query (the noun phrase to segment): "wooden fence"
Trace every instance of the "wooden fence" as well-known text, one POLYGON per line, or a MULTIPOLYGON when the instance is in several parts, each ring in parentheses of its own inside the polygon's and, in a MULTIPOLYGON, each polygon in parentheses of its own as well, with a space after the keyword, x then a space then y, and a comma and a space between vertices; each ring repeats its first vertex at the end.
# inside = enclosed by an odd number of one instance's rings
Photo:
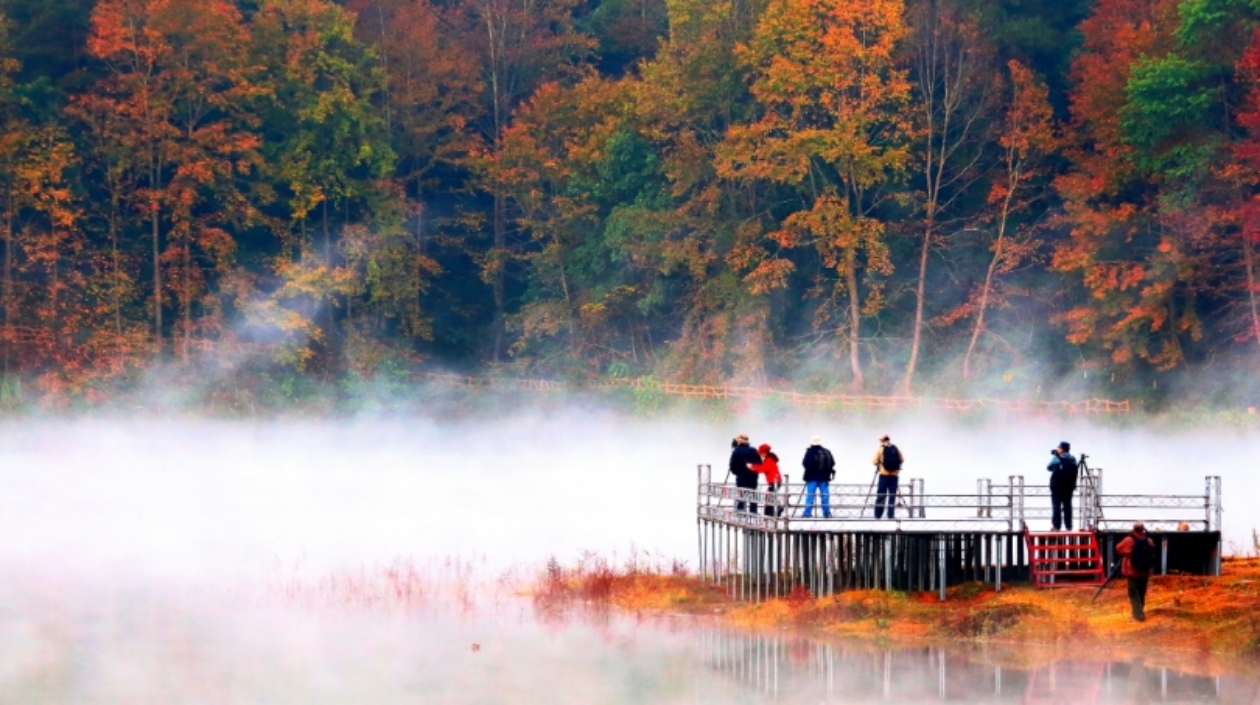
POLYGON ((974 399, 932 397, 807 393, 758 387, 715 385, 695 385, 634 378, 603 380, 584 384, 541 379, 469 376, 429 373, 423 376, 429 382, 457 387, 483 389, 510 389, 540 393, 597 389, 630 389, 651 390, 667 396, 695 399, 757 401, 773 397, 788 405, 803 408, 840 409, 939 410, 953 412, 999 411, 1013 413, 1064 413, 1072 415, 1101 415, 1130 413, 1130 402, 1091 398, 1077 401, 974 399))

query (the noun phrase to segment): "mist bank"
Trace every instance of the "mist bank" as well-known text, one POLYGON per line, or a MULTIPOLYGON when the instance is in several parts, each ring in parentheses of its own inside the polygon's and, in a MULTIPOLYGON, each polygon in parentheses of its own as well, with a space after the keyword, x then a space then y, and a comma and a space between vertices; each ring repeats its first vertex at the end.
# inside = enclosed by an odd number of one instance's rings
POLYGON ((46 389, 36 380, 0 376, 0 419, 67 418, 119 418, 176 415, 192 418, 327 418, 339 420, 387 416, 455 418, 490 422, 505 409, 552 413, 580 407, 640 418, 756 419, 775 418, 840 418, 863 424, 910 416, 963 424, 985 424, 1011 416, 1067 419, 1080 416, 1102 426, 1260 428, 1260 406, 1254 405, 1243 375, 1213 377, 1212 386, 1199 386, 1189 374, 1170 378, 1167 385, 1133 399, 1119 394, 1125 390, 1086 383, 1089 377, 1036 383, 1011 379, 989 386, 925 385, 913 394, 894 388, 883 391, 861 391, 814 377, 770 379, 760 383, 686 384, 648 376, 531 376, 503 367, 471 371, 417 364, 392 366, 369 374, 349 373, 331 377, 278 368, 254 356, 212 363, 203 360, 191 366, 160 364, 131 378, 77 388, 46 389))
POLYGON ((837 457, 839 482, 864 483, 871 480, 870 458, 880 433, 888 432, 908 457, 904 475, 923 478, 928 493, 973 493, 976 479, 1023 474, 1030 485, 1045 481, 1048 448, 1065 439, 1105 472, 1108 493, 1197 494, 1207 474, 1223 476, 1225 545, 1235 552, 1249 551, 1256 522, 1244 503, 1260 491, 1256 475, 1236 459, 1260 456, 1260 434, 1253 430, 1098 425, 1089 419, 1011 418, 964 423, 923 415, 891 414, 875 419, 815 416, 636 417, 589 405, 534 409, 502 406, 495 417, 365 416, 351 418, 202 419, 179 417, 9 419, 0 424, 0 564, 71 574, 152 573, 190 581, 217 580, 299 566, 312 571, 387 563, 401 556, 425 561, 453 556, 497 569, 577 559, 584 551, 625 558, 632 549, 694 564, 696 464, 709 463, 721 478, 735 433, 773 445, 787 473, 796 476, 808 439, 817 433, 837 457))

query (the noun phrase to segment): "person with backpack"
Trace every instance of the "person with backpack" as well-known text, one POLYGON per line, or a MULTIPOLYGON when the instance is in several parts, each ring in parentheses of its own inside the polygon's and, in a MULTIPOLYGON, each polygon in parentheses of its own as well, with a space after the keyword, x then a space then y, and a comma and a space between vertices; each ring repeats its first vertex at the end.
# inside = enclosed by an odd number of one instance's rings
POLYGON ((1049 487, 1051 492, 1052 506, 1052 527, 1057 532, 1064 526, 1068 532, 1072 531, 1072 498, 1077 485, 1078 463, 1070 453, 1070 443, 1063 441, 1051 452, 1053 456, 1047 467, 1051 474, 1049 487))
MULTIPOLYGON (((781 485, 782 479, 778 465, 779 457, 773 453, 770 444, 761 444, 757 450, 761 462, 749 465, 748 469, 755 473, 765 475, 767 486, 766 491, 772 493, 777 492, 781 485)), ((768 503, 765 509, 765 516, 777 516, 776 505, 768 503)))
POLYGON ((831 452, 821 445, 820 437, 813 436, 802 463, 804 468, 804 480, 806 484, 806 504, 802 518, 811 518, 815 501, 815 494, 821 494, 821 510, 824 518, 831 518, 829 484, 835 475, 835 461, 831 452))
POLYGON ((905 461, 904 455, 895 445, 891 444, 889 435, 885 434, 880 439, 881 444, 874 458, 873 462, 877 469, 878 477, 878 484, 875 505, 875 519, 882 519, 886 506, 888 518, 893 520, 897 500, 899 472, 905 461))
MULTIPOLYGON (((735 438, 732 444, 732 452, 729 465, 729 473, 735 475, 736 488, 756 490, 758 486, 758 474, 751 470, 749 466, 761 463, 761 457, 756 450, 750 446, 748 436, 741 434, 735 438)), ((736 504, 736 511, 744 511, 746 504, 741 498, 736 504)), ((752 501, 749 511, 755 514, 758 510, 758 504, 752 501)))
POLYGON ((1116 554, 1122 557, 1121 573, 1128 581, 1128 595, 1134 620, 1140 622, 1145 621, 1145 602, 1149 580, 1156 563, 1156 551, 1155 544, 1147 535, 1143 524, 1139 522, 1134 524, 1132 533, 1120 542, 1115 549, 1116 554))

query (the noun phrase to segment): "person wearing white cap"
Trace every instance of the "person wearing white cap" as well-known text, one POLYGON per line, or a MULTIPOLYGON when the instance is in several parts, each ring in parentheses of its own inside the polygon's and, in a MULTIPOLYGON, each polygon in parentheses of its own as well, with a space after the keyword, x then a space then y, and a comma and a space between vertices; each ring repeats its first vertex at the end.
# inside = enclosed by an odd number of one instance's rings
POLYGON ((835 463, 834 458, 830 451, 821 445, 821 437, 815 436, 810 439, 810 446, 807 450, 803 460, 804 474, 804 479, 806 483, 806 503, 803 518, 811 518, 815 501, 815 494, 821 494, 822 513, 824 518, 831 518, 829 495, 829 482, 834 478, 835 470, 835 463))

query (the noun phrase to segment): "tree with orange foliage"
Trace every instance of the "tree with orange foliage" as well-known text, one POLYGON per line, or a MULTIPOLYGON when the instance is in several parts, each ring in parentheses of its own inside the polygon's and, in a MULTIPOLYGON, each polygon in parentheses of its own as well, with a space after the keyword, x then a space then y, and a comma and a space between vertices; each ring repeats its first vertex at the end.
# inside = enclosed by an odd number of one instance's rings
POLYGON ((13 355, 14 334, 13 323, 15 306, 13 280, 15 240, 15 223, 25 190, 20 182, 18 170, 25 157, 30 137, 30 124, 20 116, 14 76, 21 66, 13 57, 9 37, 9 24, 7 18, 0 17, 0 190, 0 206, 3 210, 3 234, 4 244, 3 269, 0 273, 0 292, 3 308, 3 358, 4 388, 0 392, 7 395, 13 355))
POLYGON ((384 80, 383 115, 399 159, 398 178, 417 199, 430 184, 434 169, 459 163, 472 147, 471 123, 480 116, 479 92, 483 89, 479 79, 478 57, 448 28, 453 20, 447 9, 425 0, 349 0, 347 8, 357 13, 356 36, 374 45, 384 80))
POLYGON ((17 267, 27 281, 24 297, 30 316, 27 320, 27 353, 32 361, 38 361, 40 385, 52 400, 61 398, 68 387, 75 386, 89 365, 90 350, 78 339, 81 332, 94 323, 85 299, 86 243, 78 227, 79 211, 70 189, 68 172, 77 165, 72 145, 55 125, 34 131, 28 157, 19 170, 19 177, 27 192, 26 199, 32 218, 16 239, 18 247, 23 256, 17 267))
MULTIPOLYGON (((840 274, 835 286, 847 295, 849 360, 854 388, 864 386, 861 358, 861 318, 879 309, 883 297, 876 278, 892 271, 884 236, 885 226, 876 213, 907 168, 910 127, 905 111, 911 88, 896 60, 899 45, 906 33, 901 0, 770 0, 750 41, 742 48, 741 59, 752 72, 752 91, 761 113, 751 124, 733 127, 718 154, 718 173, 730 179, 748 182, 763 181, 792 188, 806 207, 788 215, 769 238, 783 249, 812 244, 828 268, 840 274), (858 278, 864 274, 867 286, 865 298, 858 278)), ((753 287, 768 291, 786 286, 793 264, 784 258, 767 257, 745 279, 753 287)))
POLYGON ((249 219, 249 213, 202 210, 206 201, 241 207, 234 179, 256 166, 259 139, 249 131, 242 110, 252 92, 247 36, 239 10, 227 0, 102 0, 93 13, 88 49, 111 70, 96 86, 88 110, 111 111, 121 119, 100 139, 115 139, 138 156, 133 163, 138 172, 138 203, 146 213, 150 226, 153 283, 152 294, 154 349, 160 355, 164 333, 163 312, 168 299, 163 270, 172 270, 177 280, 171 288, 180 305, 182 336, 181 353, 186 360, 191 343, 194 296, 204 286, 196 258, 205 256, 217 270, 229 259, 233 243, 214 222, 223 218, 249 219))

